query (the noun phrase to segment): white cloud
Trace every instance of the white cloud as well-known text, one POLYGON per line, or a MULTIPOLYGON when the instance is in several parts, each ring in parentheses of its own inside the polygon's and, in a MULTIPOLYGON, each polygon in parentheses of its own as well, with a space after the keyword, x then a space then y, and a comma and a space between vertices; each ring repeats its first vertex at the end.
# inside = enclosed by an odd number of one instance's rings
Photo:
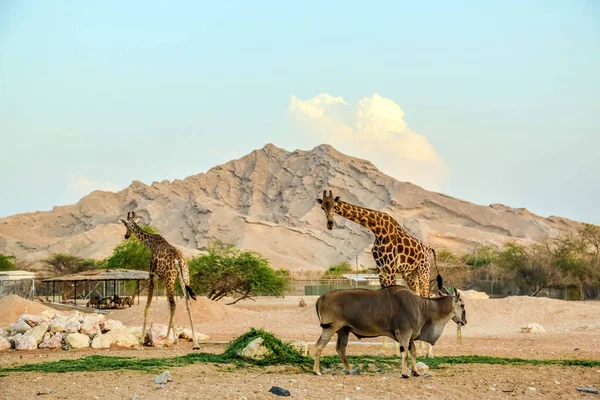
POLYGON ((404 111, 393 100, 384 98, 377 94, 360 99, 354 107, 340 97, 334 97, 328 94, 323 93, 307 100, 300 100, 295 95, 291 97, 289 110, 298 125, 309 131, 313 144, 328 143, 346 154, 370 160, 382 171, 397 179, 422 185, 428 189, 439 190, 447 177, 447 167, 432 145, 425 136, 411 130, 404 120, 404 111))
POLYGON ((97 190, 110 191, 115 192, 121 190, 119 186, 111 182, 106 181, 104 182, 96 181, 84 175, 76 174, 69 174, 66 190, 66 195, 69 202, 76 202, 93 191, 97 190))

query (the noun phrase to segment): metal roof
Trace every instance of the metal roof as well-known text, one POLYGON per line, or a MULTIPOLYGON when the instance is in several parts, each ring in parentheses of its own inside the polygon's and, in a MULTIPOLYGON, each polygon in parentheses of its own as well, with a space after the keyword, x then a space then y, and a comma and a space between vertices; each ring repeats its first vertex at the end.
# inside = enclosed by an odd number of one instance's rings
POLYGON ((14 270, 10 271, 0 271, 0 281, 9 281, 35 279, 36 277, 36 273, 22 270, 14 270))
POLYGON ((145 280, 149 279, 149 272, 147 271, 122 269, 100 269, 96 270, 90 270, 75 274, 51 278, 45 279, 42 282, 71 281, 93 281, 126 280, 145 280))

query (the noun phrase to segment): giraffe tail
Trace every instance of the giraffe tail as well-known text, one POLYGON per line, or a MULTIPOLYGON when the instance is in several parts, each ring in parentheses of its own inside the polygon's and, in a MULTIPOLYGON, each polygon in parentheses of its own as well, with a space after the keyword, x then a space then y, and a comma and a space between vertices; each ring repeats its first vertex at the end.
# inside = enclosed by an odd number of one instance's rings
POLYGON ((441 291, 443 286, 443 281, 437 265, 437 257, 435 249, 432 248, 430 249, 433 255, 435 268, 436 268, 437 273, 436 282, 437 280, 438 291, 441 291))
POLYGON ((191 287, 188 285, 186 285, 185 288, 186 291, 190 297, 194 300, 197 300, 196 295, 193 291, 191 287))

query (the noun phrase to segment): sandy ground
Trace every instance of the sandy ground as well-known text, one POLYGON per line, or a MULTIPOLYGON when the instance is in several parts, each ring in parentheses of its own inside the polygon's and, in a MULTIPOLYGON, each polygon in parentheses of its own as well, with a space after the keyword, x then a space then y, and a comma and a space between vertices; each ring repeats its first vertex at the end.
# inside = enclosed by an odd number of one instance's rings
MULTIPOLYGON (((576 387, 592 386, 600 390, 600 368, 545 366, 513 366, 467 365, 433 370, 430 378, 401 379, 398 371, 391 370, 384 373, 364 373, 359 376, 333 375, 315 376, 292 367, 249 368, 232 372, 225 366, 194 365, 171 369, 174 380, 161 389, 152 381, 154 374, 134 371, 59 374, 15 373, 0 378, 0 399, 42 398, 49 399, 130 399, 135 395, 137 399, 272 399, 277 397, 267 391, 272 386, 280 386, 290 390, 292 399, 394 399, 404 397, 413 399, 486 398, 600 398, 596 395, 577 393, 576 387), (36 392, 51 389, 51 393, 37 396, 36 392)), ((544 298, 512 297, 504 299, 482 300, 466 300, 468 324, 462 330, 463 344, 457 344, 455 325, 449 324, 434 349, 435 355, 484 355, 546 359, 600 359, 600 302, 568 302, 544 298), (540 323, 546 330, 545 334, 520 333, 520 327, 527 323, 540 323)), ((298 308, 298 297, 261 299, 230 306, 200 298, 193 305, 194 324, 200 332, 211 335, 211 341, 230 340, 252 327, 263 328, 282 338, 299 339, 314 342, 321 333, 314 310, 315 297, 304 297, 309 307, 298 308)), ((121 349, 64 351, 60 350, 23 352, 9 351, 0 353, 0 366, 5 367, 27 363, 76 358, 91 354, 118 355, 137 357, 168 357, 191 352, 191 343, 181 341, 178 348, 164 349, 125 350, 121 349)), ((105 317, 120 320, 130 326, 142 325, 144 305, 113 311, 105 317)), ((358 340, 352 337, 347 354, 377 354, 382 339, 358 340)), ((168 317, 168 302, 160 297, 151 309, 150 320, 166 324, 168 317)), ((184 302, 179 300, 177 306, 176 324, 184 326, 189 324, 184 302)), ((224 345, 203 344, 201 351, 222 353, 224 345)), ((324 353, 335 354, 333 341, 324 353)), ((0 308, 0 321, 4 311, 0 308)))

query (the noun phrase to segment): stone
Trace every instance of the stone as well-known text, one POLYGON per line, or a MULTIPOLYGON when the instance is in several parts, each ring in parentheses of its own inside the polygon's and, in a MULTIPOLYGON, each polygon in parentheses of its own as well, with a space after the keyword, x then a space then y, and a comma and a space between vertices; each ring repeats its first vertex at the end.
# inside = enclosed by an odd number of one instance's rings
POLYGON ((41 315, 27 314, 22 314, 19 318, 19 320, 21 320, 27 323, 30 327, 34 327, 43 321, 43 317, 41 315))
POLYGON ((585 393, 598 394, 599 392, 598 390, 593 387, 578 387, 577 390, 579 392, 585 393))
POLYGON ((104 316, 99 314, 89 314, 84 317, 84 321, 80 324, 79 331, 80 333, 88 335, 90 339, 95 337, 97 333, 101 333, 100 322, 104 322, 104 316))
POLYGON ((423 374, 423 378, 430 378, 434 376, 428 372, 427 372, 423 374))
POLYGON ((121 328, 124 326, 121 321, 109 319, 110 320, 106 320, 101 324, 100 324, 103 333, 109 331, 119 328, 121 328))
POLYGON ((107 336, 112 338, 113 342, 112 343, 119 347, 134 347, 139 345, 139 339, 134 335, 124 326, 109 331, 102 336, 107 336))
MULTIPOLYGON (((179 333, 178 337, 184 339, 191 341, 192 341, 192 330, 189 328, 184 328, 182 329, 178 329, 179 333)), ((210 339, 210 336, 203 334, 199 332, 195 332, 196 339, 196 343, 210 339)))
POLYGON ((54 319, 57 315, 55 311, 53 310, 45 310, 39 315, 45 320, 43 321, 48 322, 54 319))
POLYGON ((71 333, 66 336, 65 341, 66 345, 73 349, 84 348, 89 347, 90 339, 87 335, 79 333, 71 333))
POLYGON ((429 366, 422 362, 417 362, 416 365, 417 372, 421 373, 421 374, 426 372, 429 371, 429 366))
POLYGON ((48 388, 44 388, 46 389, 38 390, 36 393, 38 396, 52 393, 52 389, 48 388))
POLYGON ((15 345, 15 349, 20 350, 33 350, 37 349, 38 345, 34 337, 18 334, 14 337, 15 345))
POLYGON ((521 327, 521 332, 524 333, 546 333, 545 329, 539 324, 535 323, 531 323, 525 325, 521 327))
POLYGON ((290 396, 290 392, 287 390, 283 388, 275 386, 271 387, 268 391, 278 396, 290 396))
POLYGON ((145 344, 154 347, 161 347, 165 341, 168 327, 162 324, 152 323, 148 329, 146 333, 145 344))
POLYGON ((45 336, 44 340, 42 342, 39 346, 40 349, 48 348, 49 349, 62 347, 63 337, 62 333, 57 332, 53 334, 49 332, 46 334, 51 336, 45 336))
POLYGON ((528 387, 528 390, 534 392, 538 390, 534 387, 528 387))
POLYGON ((5 350, 11 349, 12 347, 11 343, 10 342, 7 338, 3 337, 0 337, 0 351, 5 350))
POLYGON ((303 356, 308 356, 308 343, 304 341, 296 340, 288 340, 290 341, 285 341, 285 343, 290 345, 293 349, 300 353, 303 356))
POLYGON ((78 333, 82 322, 78 316, 72 316, 67 318, 64 328, 64 332, 67 333, 78 333))
POLYGON ((31 329, 24 334, 24 336, 28 336, 32 337, 35 341, 36 342, 36 346, 42 342, 44 338, 44 335, 47 333, 49 326, 43 323, 41 323, 32 329, 31 329))
POLYGON ((65 332, 67 324, 67 318, 57 316, 51 320, 50 327, 50 331, 54 333, 61 332, 65 332))
POLYGON ((130 332, 130 333, 134 335, 138 340, 139 341, 141 341, 142 329, 142 327, 130 327, 128 328, 130 332))
POLYGON ((238 355, 244 358, 256 360, 264 359, 262 358, 270 352, 263 344, 263 337, 258 337, 250 342, 246 347, 238 352, 238 355))
POLYGON ((17 334, 22 334, 26 332, 31 329, 31 326, 28 324, 23 320, 19 319, 16 323, 10 325, 8 329, 11 333, 11 337, 17 334))
POLYGON ((0 337, 4 337, 5 338, 9 336, 10 336, 10 334, 8 330, 1 328, 0 329, 0 337))
POLYGON ((467 291, 458 290, 460 296, 464 298, 465 299, 489 299, 489 295, 488 295, 484 292, 480 292, 473 290, 465 290, 467 291))
POLYGON ((165 384, 168 382, 172 382, 172 376, 169 370, 163 372, 154 378, 154 382, 157 384, 165 384))
POLYGON ((350 375, 360 375, 360 366, 359 368, 358 366, 354 368, 349 370, 345 371, 345 374, 350 375))
POLYGON ((95 349, 106 348, 110 348, 111 345, 116 342, 116 338, 112 335, 98 333, 93 339, 91 343, 91 347, 95 349))

